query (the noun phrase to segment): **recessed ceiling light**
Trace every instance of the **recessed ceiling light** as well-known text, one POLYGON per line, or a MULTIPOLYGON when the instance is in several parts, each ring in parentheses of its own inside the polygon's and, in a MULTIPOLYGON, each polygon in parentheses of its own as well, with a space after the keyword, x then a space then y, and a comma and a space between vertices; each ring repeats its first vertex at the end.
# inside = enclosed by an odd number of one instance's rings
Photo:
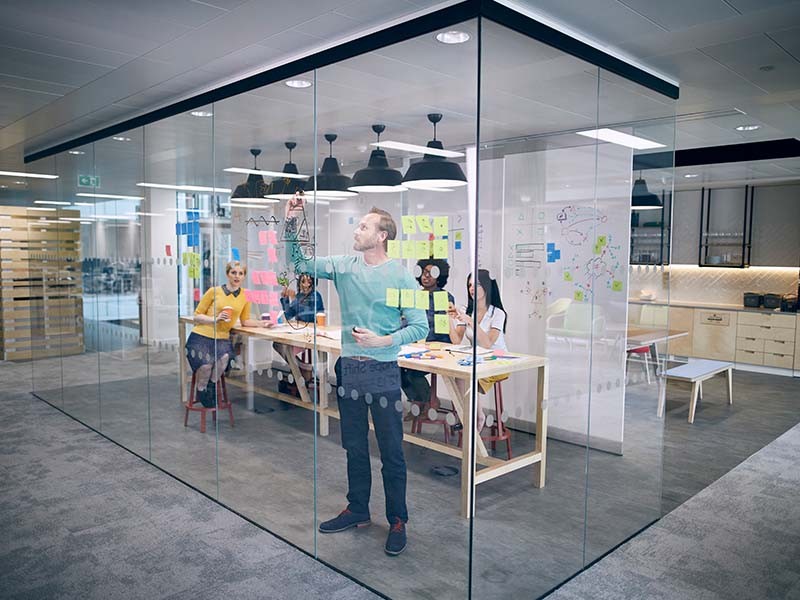
POLYGON ((307 179, 311 176, 300 174, 264 170, 234 167, 224 168, 224 171, 234 173, 248 174, 263 175, 271 177, 277 177, 293 179, 307 179))
POLYGON ((695 178, 699 176, 698 174, 693 174, 689 173, 691 174, 686 174, 685 173, 684 178, 695 178))
MULTIPOLYGON (((35 173, 20 172, 6 171, 0 171, 0 176, 20 177, 25 178, 55 179, 59 177, 58 175, 43 174, 35 173)), ((13 183, 20 184, 24 184, 24 181, 16 181, 13 183)))
POLYGON ((665 147, 665 145, 643 138, 631 135, 607 128, 575 132, 579 135, 612 143, 639 150, 659 148, 665 147))
POLYGON ((26 185, 26 182, 22 181, 14 181, 15 184, 22 185, 26 185))
POLYGON ((131 212, 129 213, 125 213, 126 215, 133 216, 140 216, 157 217, 161 217, 165 215, 163 213, 141 212, 131 212))
POLYGON ((430 155, 440 156, 448 158, 463 157, 464 153, 448 150, 394 141, 388 140, 385 141, 370 143, 370 145, 379 147, 430 155))
POLYGON ((9 187, 6 185, 0 185, 0 189, 6 189, 9 187))
POLYGON ((76 150, 70 150, 69 149, 68 154, 75 155, 84 155, 85 153, 84 151, 76 150))
POLYGON ((459 44, 467 42, 471 37, 468 33, 456 30, 451 30, 436 34, 437 41, 446 44, 459 44))
POLYGON ((311 87, 313 85, 310 81, 303 79, 292 79, 285 81, 285 85, 291 88, 299 89, 303 89, 311 87))
POLYGON ((213 112, 209 111, 200 110, 196 110, 190 112, 191 115, 197 117, 211 117, 213 116, 213 112))
POLYGON ((163 189, 181 191, 214 192, 219 193, 230 193, 232 189, 224 188, 217 188, 201 186, 183 185, 175 185, 154 183, 144 182, 136 183, 137 186, 142 187, 158 189, 163 189))
POLYGON ((103 198, 108 199, 133 200, 142 200, 145 198, 140 196, 121 195, 109 194, 87 193, 77 193, 76 196, 81 197, 103 198))
POLYGON ((736 126, 738 127, 734 128, 738 131, 746 132, 747 131, 752 131, 757 130, 761 128, 761 126, 756 124, 749 124, 747 125, 736 126))
POLYGON ((116 141, 125 142, 130 142, 131 140, 131 138, 123 136, 113 136, 112 139, 116 141))
POLYGON ((29 210, 52 212, 56 211, 56 209, 55 208, 43 207, 27 207, 28 211, 29 210))
POLYGON ((90 207, 95 205, 93 203, 85 202, 73 202, 72 204, 75 206, 79 206, 90 207))
POLYGON ((70 205, 70 202, 60 201, 38 200, 35 200, 33 204, 57 205, 66 205, 66 206, 70 205))

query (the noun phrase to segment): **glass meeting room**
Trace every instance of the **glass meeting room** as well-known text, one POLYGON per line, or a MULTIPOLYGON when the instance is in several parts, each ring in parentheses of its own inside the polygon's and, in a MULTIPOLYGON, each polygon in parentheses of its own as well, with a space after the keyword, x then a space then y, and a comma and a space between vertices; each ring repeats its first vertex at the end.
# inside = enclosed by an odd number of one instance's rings
MULTIPOLYGON (((47 223, 58 231, 79 224, 83 348, 34 361, 34 392, 154 464, 323 562, 391 598, 539 597, 661 516, 661 463, 664 421, 658 410, 658 383, 628 365, 627 338, 631 197, 634 157, 651 152, 672 155, 674 140, 674 99, 489 19, 480 17, 435 30, 197 107, 33 163, 55 170, 60 180, 41 189, 41 198, 62 202, 47 223), (348 510, 359 525, 340 530, 325 524, 348 510), (390 546, 399 523, 405 526, 407 547, 390 546), (80 172, 95 175, 92 187, 74 185, 80 172)), ((671 168, 664 168, 661 184, 671 186, 671 168)))

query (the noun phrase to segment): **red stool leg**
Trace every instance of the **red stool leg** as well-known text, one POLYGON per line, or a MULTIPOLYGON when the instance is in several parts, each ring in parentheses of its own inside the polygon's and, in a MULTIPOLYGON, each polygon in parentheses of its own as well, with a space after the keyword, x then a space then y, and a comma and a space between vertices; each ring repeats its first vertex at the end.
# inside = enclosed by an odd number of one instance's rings
POLYGON ((195 395, 196 376, 196 372, 193 372, 191 381, 190 386, 190 390, 187 403, 185 410, 184 427, 188 426, 189 407, 194 403, 195 395))
POLYGON ((200 431, 201 433, 205 433, 206 429, 206 410, 201 410, 201 424, 200 431))

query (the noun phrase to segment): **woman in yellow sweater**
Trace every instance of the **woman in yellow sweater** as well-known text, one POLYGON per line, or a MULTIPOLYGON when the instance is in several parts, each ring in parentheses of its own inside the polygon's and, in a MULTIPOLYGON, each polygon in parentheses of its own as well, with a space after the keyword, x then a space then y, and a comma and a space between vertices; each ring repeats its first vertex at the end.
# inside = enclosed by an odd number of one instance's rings
POLYGON ((230 331, 239 319, 245 327, 270 327, 270 323, 250 318, 251 303, 246 300, 242 284, 247 272, 246 266, 238 261, 231 261, 226 266, 227 284, 210 288, 201 299, 195 311, 194 318, 195 325, 188 339, 185 347, 188 361, 195 376, 196 391, 195 396, 206 408, 216 406, 216 383, 220 375, 226 371, 235 354, 230 338, 230 331))

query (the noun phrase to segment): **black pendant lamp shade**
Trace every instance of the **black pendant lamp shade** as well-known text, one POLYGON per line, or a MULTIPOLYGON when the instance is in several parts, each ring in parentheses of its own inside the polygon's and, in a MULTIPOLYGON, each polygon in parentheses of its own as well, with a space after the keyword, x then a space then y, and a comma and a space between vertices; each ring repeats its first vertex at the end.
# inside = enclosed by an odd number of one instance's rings
MULTIPOLYGON (((353 177, 353 183, 349 189, 358 192, 372 192, 383 193, 405 191, 409 188, 402 185, 403 176, 398 170, 390 168, 385 152, 378 146, 371 153, 367 167, 356 172, 353 177)), ((377 141, 380 142, 380 135, 385 129, 385 125, 379 124, 373 124, 372 129, 377 135, 377 141)))
POLYGON ((639 178, 634 183, 632 191, 632 200, 631 202, 632 210, 644 210, 661 209, 663 205, 659 197, 648 190, 647 185, 640 172, 639 178))
MULTIPOLYGON (((269 198, 282 199, 289 199, 294 197, 295 192, 302 190, 304 184, 302 180, 294 178, 282 177, 277 177, 271 182, 268 194, 269 198)), ((284 173, 298 175, 299 173, 297 166, 292 161, 292 151, 296 146, 296 142, 288 141, 284 143, 289 152, 289 160, 284 166, 282 172, 284 173)))
MULTIPOLYGON (((419 189, 445 189, 467 185, 467 180, 460 166, 456 163, 441 156, 425 154, 421 160, 411 164, 403 180, 404 185, 410 188, 419 189)), ((434 133, 433 140, 428 142, 427 147, 443 150, 443 143, 436 139, 436 125, 442 118, 442 114, 432 113, 427 115, 428 119, 433 125, 434 133)))
POLYGON ((342 198, 356 196, 357 192, 348 189, 352 184, 352 179, 341 173, 337 159, 332 154, 332 143, 338 138, 337 134, 327 133, 324 137, 329 143, 330 150, 329 155, 324 161, 319 173, 316 176, 309 179, 304 186, 305 192, 310 193, 316 192, 320 197, 329 198, 342 198))
MULTIPOLYGON (((262 175, 252 173, 248 175, 246 182, 238 185, 231 196, 231 200, 240 199, 252 199, 263 200, 268 191, 269 187, 266 183, 262 175)), ((257 158, 260 154, 261 150, 257 148, 251 148, 250 152, 254 159, 254 169, 257 169, 257 158)))

